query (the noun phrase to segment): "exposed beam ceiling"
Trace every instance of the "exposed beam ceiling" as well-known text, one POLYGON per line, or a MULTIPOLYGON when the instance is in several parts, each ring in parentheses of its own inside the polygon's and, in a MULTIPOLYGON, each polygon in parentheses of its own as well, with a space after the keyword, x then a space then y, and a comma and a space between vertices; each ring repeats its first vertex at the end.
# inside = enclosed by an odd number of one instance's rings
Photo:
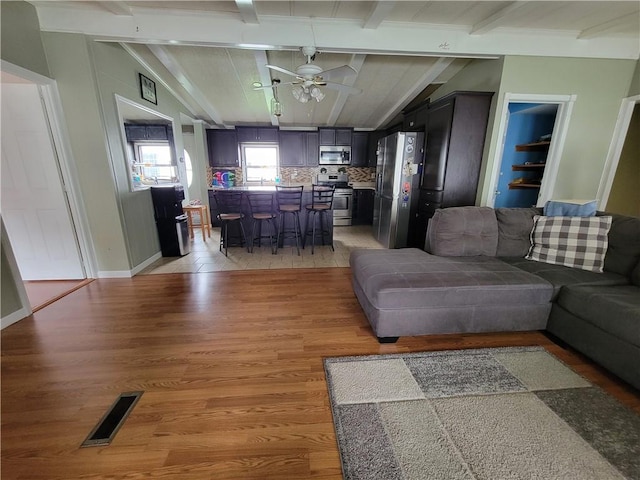
MULTIPOLYGON (((269 69, 265 66, 269 63, 267 57, 267 51, 257 50, 254 53, 257 67, 262 85, 264 86, 272 84, 271 74, 269 69)), ((274 96, 272 88, 263 89, 268 112, 269 111, 271 114, 271 103, 274 96)), ((277 126, 279 125, 279 118, 273 115, 270 115, 272 125, 277 126)))
MULTIPOLYGON (((327 125, 334 126, 348 99, 349 95, 343 92, 339 92, 338 96, 334 104, 327 121, 327 125)), ((360 71, 366 58, 366 55, 353 55, 350 60, 349 64, 356 72, 360 71)), ((358 76, 354 75, 343 79, 340 83, 350 86, 353 86, 358 76)))
POLYGON ((376 29, 387 17, 392 10, 396 3, 395 1, 379 1, 373 3, 372 9, 369 15, 365 20, 363 27, 365 29, 376 29))
POLYGON ((259 24, 255 7, 252 0, 235 0, 236 5, 240 12, 243 22, 249 24, 259 24))
POLYGON ((577 39, 587 39, 594 38, 604 33, 617 31, 621 27, 640 23, 640 19, 637 15, 633 14, 631 15, 625 15, 601 24, 589 28, 584 30, 578 35, 577 39))
POLYGON ((470 32, 471 35, 482 35, 504 24, 515 12, 528 5, 529 2, 523 1, 516 1, 497 11, 493 14, 485 19, 473 25, 470 32))
POLYGON ((191 80, 187 75, 174 57, 164 48, 158 45, 149 45, 148 47, 151 51, 166 68, 200 105, 203 109, 216 124, 221 125, 225 125, 222 117, 204 94, 191 80))
POLYGON ((416 96, 438 77, 454 60, 450 58, 441 58, 436 61, 432 67, 428 69, 419 81, 415 84, 413 88, 404 93, 387 115, 379 120, 375 127, 376 129, 383 126, 401 112, 404 107, 416 96))

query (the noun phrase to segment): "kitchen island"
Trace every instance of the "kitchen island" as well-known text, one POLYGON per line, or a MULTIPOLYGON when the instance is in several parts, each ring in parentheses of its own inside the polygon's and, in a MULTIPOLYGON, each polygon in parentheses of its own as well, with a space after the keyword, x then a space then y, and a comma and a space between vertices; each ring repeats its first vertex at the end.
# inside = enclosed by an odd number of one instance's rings
MULTIPOLYGON (((247 194, 254 193, 271 193, 274 197, 274 208, 277 209, 277 203, 275 198, 276 192, 276 187, 272 185, 267 185, 263 186, 257 185, 256 186, 212 187, 208 191, 211 218, 213 226, 220 226, 220 222, 217 218, 218 211, 213 194, 215 190, 239 191, 244 193, 242 201, 242 212, 245 216, 243 223, 244 229, 247 237, 247 241, 251 241, 252 222, 250 209, 247 194)), ((304 206, 312 204, 312 185, 304 185, 302 200, 302 207, 300 213, 301 245, 305 244, 304 240, 307 217, 307 211, 304 206)), ((229 230, 229 247, 240 246, 241 234, 239 226, 232 224, 229 230)), ((329 235, 325 237, 325 243, 328 245, 333 243, 333 215, 326 215, 325 228, 329 230, 329 235)), ((295 238, 280 238, 278 248, 285 246, 295 246, 295 238)), ((293 220, 292 216, 286 214, 284 228, 287 230, 293 230, 293 220)), ((319 235, 316 239, 316 246, 322 244, 319 235)), ((277 217, 278 228, 281 228, 279 224, 280 218, 277 217)))

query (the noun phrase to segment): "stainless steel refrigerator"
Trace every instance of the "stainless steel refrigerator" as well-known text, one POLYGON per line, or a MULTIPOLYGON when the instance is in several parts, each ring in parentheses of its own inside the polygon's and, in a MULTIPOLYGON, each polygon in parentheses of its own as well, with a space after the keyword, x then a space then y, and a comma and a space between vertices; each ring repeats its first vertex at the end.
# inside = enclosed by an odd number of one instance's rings
POLYGON ((412 215, 417 211, 419 193, 420 169, 423 156, 424 136, 423 132, 397 132, 378 141, 376 179, 376 189, 374 199, 374 208, 373 231, 374 237, 386 248, 403 248, 407 246, 412 215))

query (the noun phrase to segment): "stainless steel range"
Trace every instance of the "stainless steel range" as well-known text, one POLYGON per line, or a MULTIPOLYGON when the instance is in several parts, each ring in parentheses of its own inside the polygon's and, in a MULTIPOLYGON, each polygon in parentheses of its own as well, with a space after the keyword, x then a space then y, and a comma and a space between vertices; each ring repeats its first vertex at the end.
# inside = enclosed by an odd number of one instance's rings
POLYGON ((335 190, 333 204, 333 226, 347 226, 352 224, 352 212, 353 188, 348 184, 349 180, 348 175, 343 173, 337 174, 319 174, 317 177, 317 185, 335 185, 335 190))

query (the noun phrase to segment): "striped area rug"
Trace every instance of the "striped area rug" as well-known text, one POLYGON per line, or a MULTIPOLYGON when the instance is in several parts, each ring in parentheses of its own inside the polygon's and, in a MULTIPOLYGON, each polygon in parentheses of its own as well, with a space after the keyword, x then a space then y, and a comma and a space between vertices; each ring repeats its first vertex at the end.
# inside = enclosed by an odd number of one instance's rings
POLYGON ((640 416, 571 370, 541 347, 511 347, 505 348, 430 352, 410 354, 325 358, 325 369, 344 476, 348 480, 474 479, 479 480, 521 479, 574 479, 579 480, 640 479, 640 416))

